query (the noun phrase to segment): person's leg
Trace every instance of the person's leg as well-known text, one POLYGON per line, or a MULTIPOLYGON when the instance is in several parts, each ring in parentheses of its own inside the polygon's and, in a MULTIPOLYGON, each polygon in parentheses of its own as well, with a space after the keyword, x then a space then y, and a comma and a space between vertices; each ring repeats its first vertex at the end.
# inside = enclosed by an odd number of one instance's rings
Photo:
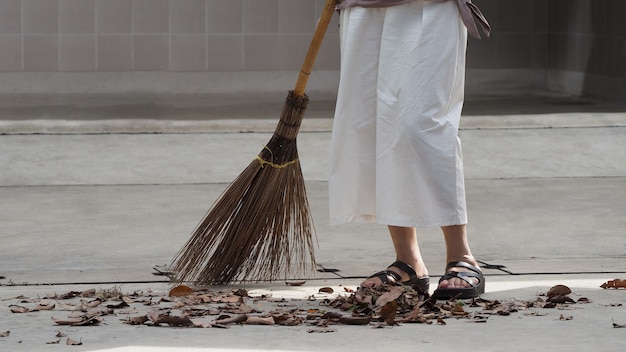
MULTIPOLYGON (((446 263, 457 262, 459 261, 467 263, 478 268, 479 266, 471 252, 468 240, 466 225, 454 225, 450 226, 445 226, 441 228, 443 232, 446 246, 446 263)), ((448 280, 442 280, 439 284, 439 288, 465 288, 470 286, 468 282, 457 277, 455 277, 448 280)), ((450 271, 465 272, 470 272, 469 269, 462 267, 453 267, 448 269, 450 271)), ((474 278, 473 279, 476 285, 478 283, 478 279, 474 278)))
MULTIPOLYGON (((416 228, 410 227, 388 226, 390 234, 396 254, 396 260, 410 265, 415 271, 419 278, 428 276, 428 272, 421 255, 416 233, 416 228)), ((370 277, 361 284, 364 287, 375 287, 381 285, 381 280, 377 277, 370 277)), ((400 275, 403 282, 409 279, 409 275, 401 269, 394 266, 391 266, 387 269, 400 275)))

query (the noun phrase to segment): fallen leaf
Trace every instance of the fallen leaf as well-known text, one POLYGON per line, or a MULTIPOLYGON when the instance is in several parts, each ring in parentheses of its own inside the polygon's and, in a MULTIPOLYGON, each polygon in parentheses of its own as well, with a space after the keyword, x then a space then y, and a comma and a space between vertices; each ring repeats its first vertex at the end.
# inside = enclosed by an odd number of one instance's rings
POLYGON ((321 288, 320 288, 318 292, 321 293, 325 293, 330 294, 334 293, 334 290, 330 287, 323 287, 321 288))
POLYGON ((212 321, 213 324, 223 325, 232 324, 237 324, 241 323, 246 322, 247 318, 248 318, 246 314, 243 314, 232 317, 227 315, 218 317, 216 320, 212 321))
POLYGON ((0 337, 8 337, 10 335, 10 331, 3 331, 5 332, 0 332, 0 337))
POLYGON ((600 287, 604 289, 615 289, 626 288, 626 279, 617 279, 613 280, 610 280, 602 284, 600 287))
POLYGON ((78 341, 71 339, 68 337, 66 341, 66 345, 82 345, 82 338, 81 341, 78 341))
POLYGON ((186 296, 190 295, 194 293, 194 290, 190 287, 184 285, 180 285, 175 287, 170 290, 168 295, 171 297, 179 297, 186 296))
POLYGON ((248 316, 245 322, 246 324, 257 325, 274 325, 275 323, 274 319, 271 317, 264 317, 248 316))
POLYGON ((301 286, 305 284, 307 282, 305 281, 294 281, 292 282, 286 282, 285 281, 286 285, 291 286, 301 286))
POLYGON ((159 325, 163 323, 168 325, 171 326, 178 326, 176 327, 185 326, 191 326, 194 324, 193 323, 188 317, 184 316, 160 315, 154 322, 155 325, 159 325))
POLYGON ((81 296, 86 298, 89 297, 93 297, 96 293, 96 289, 88 289, 90 290, 86 290, 82 292, 80 292, 80 294, 81 296))
POLYGON ((564 295, 556 295, 549 298, 548 297, 548 302, 555 303, 575 303, 575 301, 568 296, 564 295))
POLYGON ((393 301, 386 303, 382 308, 380 314, 381 314, 381 318, 389 325, 395 325, 395 318, 397 313, 398 305, 397 303, 394 299, 393 301))
POLYGON ((57 340, 46 342, 46 344, 59 344, 61 340, 62 339, 57 339, 57 340))
POLYGON ((385 306, 388 302, 394 301, 404 293, 404 290, 402 286, 391 286, 390 289, 377 298, 376 303, 377 306, 381 307, 385 306))
POLYGON ((619 324, 615 323, 614 319, 612 322, 613 322, 613 327, 616 328, 626 328, 626 324, 619 324))
POLYGON ((38 304, 37 305, 37 309, 40 310, 51 310, 55 308, 55 304, 54 303, 46 302, 42 302, 38 304))
POLYGON ((310 329, 306 331, 309 333, 332 333, 338 331, 334 329, 324 328, 317 328, 315 329, 310 329))
POLYGON ((555 285, 549 289, 546 295, 550 298, 556 296, 560 296, 558 295, 564 296, 569 294, 572 292, 570 288, 564 285, 555 285))
POLYGON ((352 325, 366 325, 370 323, 371 319, 370 317, 342 317, 338 319, 339 324, 352 325))
POLYGON ((572 320, 573 320, 573 316, 566 316, 560 315, 559 320, 563 321, 572 320))
POLYGON ((456 304, 452 310, 452 314, 458 316, 467 316, 469 313, 465 311, 465 310, 462 305, 458 304, 456 304))
POLYGON ((139 325, 143 324, 149 320, 147 316, 143 315, 144 316, 129 317, 129 319, 125 321, 124 322, 131 325, 139 325))
POLYGON ((36 311, 23 306, 13 305, 9 305, 9 308, 12 313, 26 313, 34 311, 36 311))
POLYGON ((68 336, 64 333, 60 331, 57 331, 57 334, 54 336, 57 337, 62 338, 60 337, 64 337, 68 336))

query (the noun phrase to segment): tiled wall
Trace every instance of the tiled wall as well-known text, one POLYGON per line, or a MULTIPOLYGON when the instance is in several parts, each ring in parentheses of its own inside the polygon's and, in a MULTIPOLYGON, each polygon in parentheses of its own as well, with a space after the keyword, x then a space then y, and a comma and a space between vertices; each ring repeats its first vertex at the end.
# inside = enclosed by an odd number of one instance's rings
MULTIPOLYGON (((58 86, 66 73, 75 79, 77 73, 105 74, 115 72, 144 74, 208 74, 233 72, 244 73, 268 73, 297 71, 300 67, 324 0, 0 0, 0 74, 11 75, 16 86, 26 79, 17 76, 21 73, 40 74, 33 79, 41 79, 41 74, 51 73, 58 80, 49 86, 58 86)), ((508 72, 520 72, 517 77, 523 78, 529 72, 540 79, 523 80, 519 83, 533 89, 567 89, 572 81, 577 81, 582 92, 604 95, 626 90, 626 0, 475 0, 493 25, 493 37, 483 40, 470 39, 468 50, 468 87, 472 86, 472 71, 505 83, 508 72)), ((332 72, 339 69, 337 17, 335 15, 316 64, 316 70, 332 72)), ((336 85, 334 78, 322 84, 336 85)), ((26 90, 36 85, 24 84, 26 90)))
MULTIPOLYGON (((299 69, 302 62, 319 14, 324 4, 324 0, 0 0, 0 71, 45 72, 90 71, 266 71, 299 69)), ((318 69, 338 69, 338 50, 323 50, 317 63, 318 69)), ((330 27, 324 46, 332 47, 338 45, 337 23, 330 27)))
POLYGON ((499 0, 475 0, 490 21, 494 28, 494 35, 488 40, 477 41, 470 39, 468 50, 468 67, 486 69, 510 69, 531 68, 539 72, 545 72, 547 77, 542 83, 546 87, 571 93, 579 93, 626 99, 626 7, 626 0, 531 0, 521 1, 499 0))

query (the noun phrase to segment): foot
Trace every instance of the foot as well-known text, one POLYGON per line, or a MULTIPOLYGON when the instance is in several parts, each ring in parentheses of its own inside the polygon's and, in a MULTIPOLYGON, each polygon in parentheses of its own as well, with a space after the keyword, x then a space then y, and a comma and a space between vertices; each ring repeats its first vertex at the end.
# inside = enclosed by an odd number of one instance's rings
MULTIPOLYGON (((465 280, 455 276, 448 279, 444 279, 439 282, 438 288, 443 289, 449 288, 450 289, 468 288, 473 285, 475 286, 479 284, 479 279, 475 277, 468 277, 471 283, 465 280)), ((453 266, 446 269, 446 273, 455 272, 460 273, 464 272, 467 273, 474 272, 468 268, 461 266, 459 267, 453 266)), ((463 260, 462 262, 469 264, 474 267, 479 268, 478 263, 473 259, 471 260, 463 260)))
POLYGON ((361 283, 361 287, 377 288, 389 283, 394 284, 402 284, 411 286, 416 290, 424 294, 428 294, 429 286, 429 278, 428 273, 424 270, 416 271, 412 266, 401 261, 396 261, 386 269, 370 276, 366 280, 361 283))
POLYGON ((479 267, 464 261, 453 261, 448 264, 446 268, 446 272, 439 281, 439 285, 436 291, 439 299, 449 299, 453 298, 466 299, 477 297, 484 292, 485 286, 485 279, 479 267))

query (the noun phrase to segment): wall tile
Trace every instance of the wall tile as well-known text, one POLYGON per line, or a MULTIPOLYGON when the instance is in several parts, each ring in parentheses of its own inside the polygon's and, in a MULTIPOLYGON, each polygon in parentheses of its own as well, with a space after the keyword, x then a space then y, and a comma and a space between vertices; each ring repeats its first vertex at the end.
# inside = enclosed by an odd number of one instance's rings
POLYGON ((280 8, 279 15, 279 29, 280 33, 311 33, 314 31, 316 22, 317 15, 315 11, 315 3, 309 0, 280 0, 279 4, 280 8))
POLYGON ((311 35, 307 34, 286 34, 280 36, 280 54, 279 52, 280 66, 280 70, 299 70, 301 67, 309 47, 311 35))
POLYGON ((132 0, 97 0, 96 4, 97 24, 97 33, 105 34, 124 33, 132 33, 132 0))
POLYGON ((323 42, 315 64, 314 69, 325 70, 339 70, 340 57, 339 44, 340 41, 339 34, 334 34, 330 33, 325 36, 324 42, 323 42))
POLYGON ((22 0, 23 22, 23 28, 24 34, 54 34, 58 33, 58 0, 22 0))
POLYGON ((26 35, 23 39, 23 63, 25 71, 58 71, 58 55, 59 57, 58 47, 59 37, 56 35, 26 35))
POLYGON ((532 46, 532 35, 529 33, 501 33, 496 39, 497 42, 498 68, 531 68, 532 46))
POLYGON ((491 37, 487 39, 478 40, 471 37, 468 42, 466 60, 466 65, 468 68, 481 69, 487 69, 496 67, 497 63, 497 48, 496 44, 499 33, 493 33, 491 37))
POLYGON ((0 3, 0 34, 14 34, 21 33, 21 4, 20 0, 2 0, 0 3))
POLYGON ((224 0, 207 0, 207 33, 243 33, 243 0, 229 0, 229 6, 224 6, 224 0))
POLYGON ((206 23, 205 16, 206 4, 205 0, 170 0, 170 4, 171 32, 175 34, 206 33, 206 23))
POLYGON ((277 33, 279 28, 278 24, 279 22, 278 16, 279 12, 278 4, 278 0, 244 0, 243 15, 243 23, 244 33, 259 33, 263 34, 268 33, 277 33))
POLYGON ((95 33, 95 0, 59 0, 59 30, 61 34, 82 34, 95 33))
POLYGON ((499 31, 518 32, 529 32, 532 28, 532 2, 528 1, 510 1, 505 4, 507 5, 499 4, 497 12, 499 27, 499 31))
POLYGON ((548 32, 549 14, 549 10, 548 12, 549 6, 548 7, 549 1, 543 0, 533 0, 532 4, 533 8, 533 15, 532 19, 533 25, 533 30, 539 32, 548 32))
POLYGON ((244 57, 245 69, 254 71, 261 70, 279 70, 281 62, 280 53, 280 36, 276 35, 261 35, 248 35, 244 37, 244 57))
POLYGON ((97 71, 124 71, 131 70, 133 65, 132 56, 133 58, 133 39, 131 35, 97 35, 97 71))
POLYGON ((537 34, 533 34, 532 59, 532 68, 539 69, 545 69, 548 64, 548 37, 546 33, 539 33, 537 34))
POLYGON ((133 0, 133 32, 141 34, 164 33, 169 33, 169 4, 168 0, 133 0))
POLYGON ((206 37, 203 35, 172 35, 171 40, 171 69, 175 71, 202 71, 206 69, 206 37))
POLYGON ((240 71, 244 70, 244 43, 243 36, 235 35, 209 35, 207 38, 207 69, 210 71, 240 71))
POLYGON ((0 71, 20 71, 22 63, 22 39, 20 35, 4 35, 0 37, 0 71))
POLYGON ((91 71, 95 70, 95 36, 91 35, 67 35, 59 37, 59 69, 62 71, 91 71))
POLYGON ((169 35, 136 35, 133 37, 134 59, 134 69, 142 71, 148 70, 152 71, 167 70, 169 69, 169 35))

